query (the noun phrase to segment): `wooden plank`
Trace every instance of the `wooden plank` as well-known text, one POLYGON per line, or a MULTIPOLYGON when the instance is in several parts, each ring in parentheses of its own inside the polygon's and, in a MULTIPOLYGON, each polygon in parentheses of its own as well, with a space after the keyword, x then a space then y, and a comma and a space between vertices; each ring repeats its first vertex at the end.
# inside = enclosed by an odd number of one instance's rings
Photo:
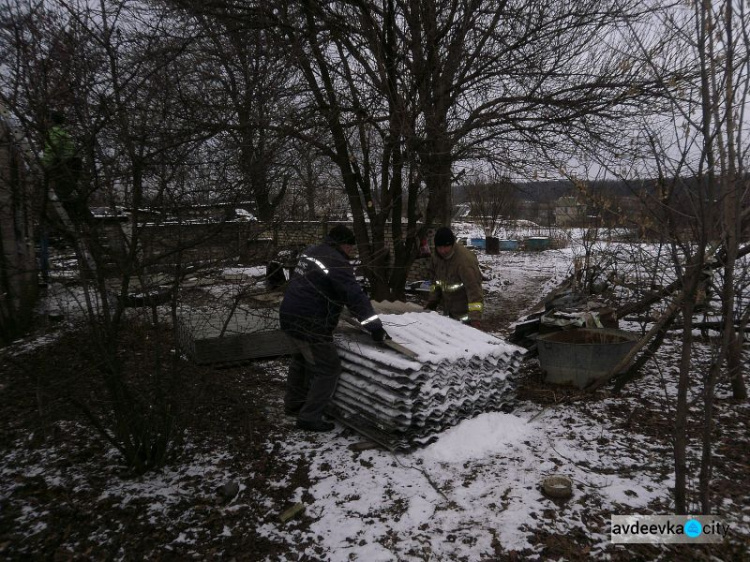
POLYGON ((414 359, 419 359, 419 354, 404 346, 392 340, 384 340, 382 344, 402 354, 414 359))
MULTIPOLYGON (((416 359, 419 357, 417 353, 400 344, 397 343, 392 340, 385 340, 382 342, 377 342, 379 345, 387 347, 412 359, 416 359)), ((342 315, 340 318, 350 325, 358 329, 360 332, 369 334, 370 332, 363 327, 356 319, 348 315, 342 315)))
POLYGON ((305 504, 299 502, 297 503, 280 514, 279 519, 281 523, 285 523, 294 517, 302 513, 306 508, 305 504))
POLYGON ((361 452, 363 451, 383 448, 380 444, 370 441, 360 441, 347 447, 351 450, 355 452, 361 452))

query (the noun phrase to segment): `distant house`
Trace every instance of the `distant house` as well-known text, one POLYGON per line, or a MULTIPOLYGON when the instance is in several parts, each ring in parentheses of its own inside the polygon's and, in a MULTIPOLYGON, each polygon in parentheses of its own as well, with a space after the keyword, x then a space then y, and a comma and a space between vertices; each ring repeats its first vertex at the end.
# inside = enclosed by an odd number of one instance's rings
POLYGON ((94 219, 103 220, 110 220, 125 221, 129 220, 129 213, 127 209, 121 206, 116 206, 114 207, 90 207, 90 210, 94 219))
POLYGON ((471 206, 465 203, 463 204, 458 204, 454 206, 454 213, 452 219, 453 221, 457 221, 464 220, 471 214, 471 206))
POLYGON ((579 225, 585 220, 587 208, 586 205, 578 201, 577 197, 567 196, 556 199, 554 210, 555 221, 558 226, 568 226, 579 225))
POLYGON ((38 285, 34 227, 32 217, 32 195, 34 183, 29 176, 28 169, 21 152, 14 139, 13 132, 4 119, 0 118, 0 344, 6 344, 23 334, 31 323, 33 310, 38 292, 38 285))
POLYGON ((237 220, 242 221, 257 222, 257 218, 254 214, 247 210, 242 208, 236 208, 234 212, 237 220))

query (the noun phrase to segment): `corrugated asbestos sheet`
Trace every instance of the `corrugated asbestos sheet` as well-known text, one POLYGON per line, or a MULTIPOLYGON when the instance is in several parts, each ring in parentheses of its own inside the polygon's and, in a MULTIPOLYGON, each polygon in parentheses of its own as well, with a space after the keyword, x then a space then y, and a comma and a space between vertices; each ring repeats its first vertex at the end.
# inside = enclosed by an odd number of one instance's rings
MULTIPOLYGON (((368 335, 351 330, 342 330, 335 338, 342 360, 343 372, 330 409, 332 415, 366 437, 392 450, 404 450, 427 444, 436 439, 439 433, 463 420, 487 411, 499 410, 504 403, 510 400, 516 374, 526 350, 434 312, 408 312, 403 314, 381 314, 382 321, 394 341, 417 353, 414 359, 374 343, 368 335)), ((376 310, 383 311, 383 306, 376 306, 376 310)))
MULTIPOLYGON (((413 358, 373 342, 370 336, 350 327, 343 320, 335 336, 342 360, 343 372, 329 412, 338 420, 373 441, 393 450, 406 450, 429 443, 443 430, 482 412, 497 410, 512 398, 515 377, 526 350, 434 312, 423 312, 420 306, 408 303, 374 302, 374 306, 392 339, 417 355, 413 358)), ((229 311, 191 311, 180 316, 178 330, 181 349, 197 363, 227 365, 252 359, 287 354, 293 351, 290 341, 279 328, 277 307, 247 309, 238 308, 230 316, 229 311)))
MULTIPOLYGON (((240 306, 233 310, 229 308, 204 310, 200 309, 188 309, 181 312, 178 319, 178 340, 181 351, 197 364, 230 365, 254 359, 272 357, 293 353, 295 349, 290 340, 280 329, 278 310, 281 296, 276 293, 265 295, 253 295, 254 299, 260 301, 256 306, 240 306)), ((420 306, 409 303, 384 301, 373 303, 378 313, 389 313, 422 310, 420 306)), ((346 328, 347 324, 342 321, 341 326, 346 328)))
POLYGON ((291 353, 294 349, 288 338, 280 329, 277 308, 263 308, 210 311, 191 311, 180 316, 178 326, 178 339, 181 350, 198 364, 228 365, 253 359, 271 357, 291 353))

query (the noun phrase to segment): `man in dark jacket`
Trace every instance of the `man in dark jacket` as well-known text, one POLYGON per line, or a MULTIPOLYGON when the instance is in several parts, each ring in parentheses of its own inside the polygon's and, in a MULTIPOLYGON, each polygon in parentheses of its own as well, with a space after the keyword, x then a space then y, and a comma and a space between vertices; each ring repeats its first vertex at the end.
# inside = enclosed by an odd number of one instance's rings
POLYGON ((329 233, 322 244, 308 248, 300 255, 280 308, 280 322, 282 330, 291 338, 298 352, 293 356, 288 375, 285 399, 285 413, 297 416, 297 428, 320 432, 333 430, 334 425, 322 419, 323 411, 334 393, 341 370, 341 363, 333 341, 333 333, 344 305, 377 342, 382 342, 388 337, 366 294, 355 278, 354 271, 348 260, 355 248, 354 234, 345 226, 336 226, 329 233))
POLYGON ((447 227, 441 227, 435 232, 434 241, 436 253, 432 258, 432 283, 430 289, 430 294, 426 308, 433 310, 441 303, 445 314, 480 330, 483 305, 482 277, 476 256, 461 244, 456 244, 455 234, 447 227))

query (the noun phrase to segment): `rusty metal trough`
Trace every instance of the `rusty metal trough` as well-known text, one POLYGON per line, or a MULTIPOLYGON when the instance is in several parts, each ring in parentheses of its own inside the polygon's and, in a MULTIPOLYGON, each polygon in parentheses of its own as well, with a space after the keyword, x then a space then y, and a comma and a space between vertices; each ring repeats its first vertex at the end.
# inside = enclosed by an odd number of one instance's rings
POLYGON ((635 334, 618 329, 600 328, 576 328, 543 335, 537 338, 540 367, 546 374, 545 381, 556 384, 571 384, 579 388, 584 388, 590 383, 606 375, 619 364, 635 345, 639 337, 635 334))

